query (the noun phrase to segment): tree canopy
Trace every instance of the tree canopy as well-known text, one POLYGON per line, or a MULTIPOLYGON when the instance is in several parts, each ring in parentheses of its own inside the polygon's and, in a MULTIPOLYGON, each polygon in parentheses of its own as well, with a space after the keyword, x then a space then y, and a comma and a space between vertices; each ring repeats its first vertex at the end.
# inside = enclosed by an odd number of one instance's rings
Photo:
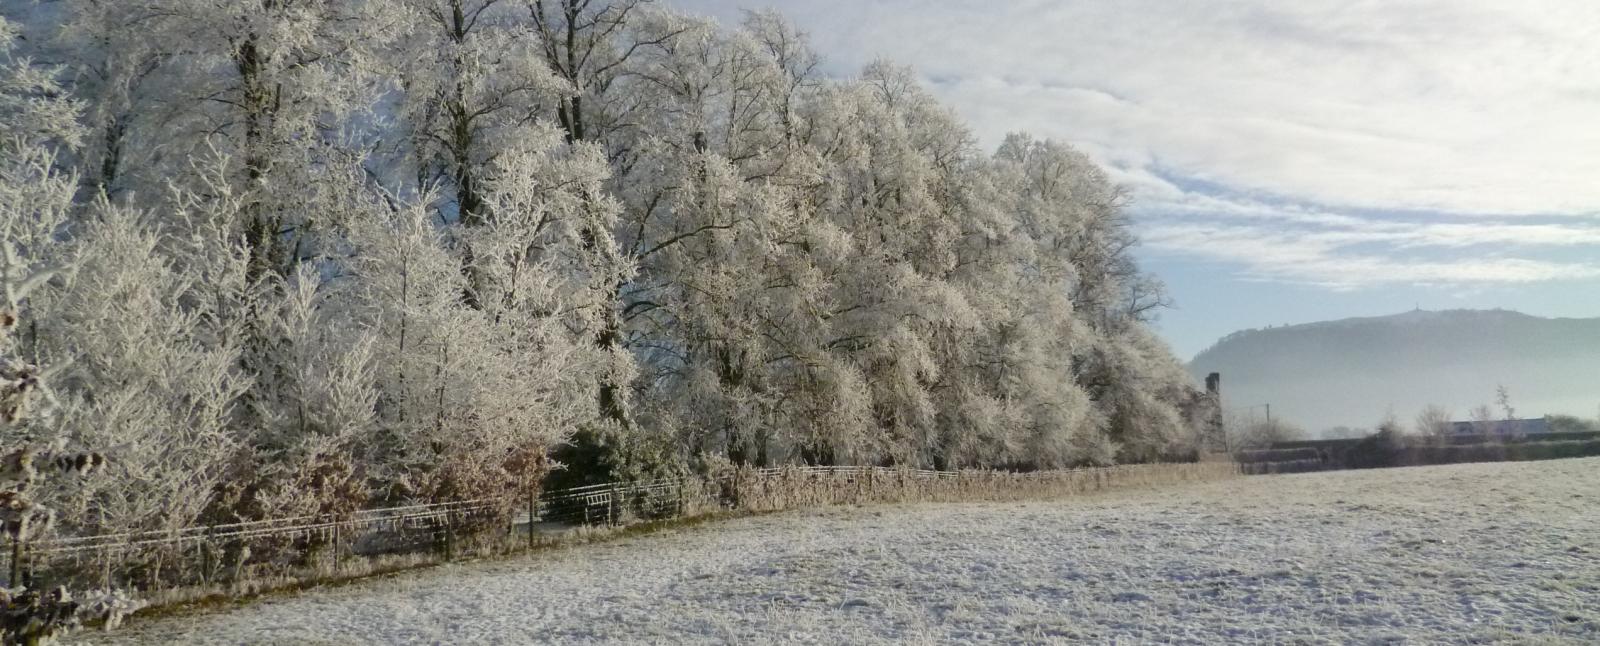
POLYGON ((597 481, 693 471, 710 461, 1032 468, 1168 459, 1193 452, 1194 436, 1179 410, 1193 395, 1187 374, 1147 325, 1166 296, 1132 258, 1133 235, 1122 192, 1084 155, 1065 144, 1014 133, 992 154, 902 66, 876 61, 848 80, 824 77, 805 34, 773 12, 756 12, 730 27, 635 0, 64 0, 31 15, 25 48, 13 23, 0 22, 8 54, 0 74, 0 233, 11 335, 2 337, 0 373, 56 365, 37 394, 53 399, 55 413, 2 425, 3 441, 103 447, 130 477, 57 495, 81 531, 171 528, 199 521, 347 511, 385 502, 463 499, 512 490, 557 468, 566 479, 597 481))

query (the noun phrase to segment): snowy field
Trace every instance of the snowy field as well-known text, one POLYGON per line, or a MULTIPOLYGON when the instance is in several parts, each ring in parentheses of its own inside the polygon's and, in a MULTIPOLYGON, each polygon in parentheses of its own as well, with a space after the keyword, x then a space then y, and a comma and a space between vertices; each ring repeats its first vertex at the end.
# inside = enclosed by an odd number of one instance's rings
POLYGON ((85 635, 100 642, 164 644, 615 643, 918 643, 957 641, 1179 643, 1600 643, 1600 458, 1255 477, 1172 490, 1126 492, 1063 502, 842 508, 749 518, 493 563, 459 565, 265 601, 226 612, 137 622, 117 633, 85 635))

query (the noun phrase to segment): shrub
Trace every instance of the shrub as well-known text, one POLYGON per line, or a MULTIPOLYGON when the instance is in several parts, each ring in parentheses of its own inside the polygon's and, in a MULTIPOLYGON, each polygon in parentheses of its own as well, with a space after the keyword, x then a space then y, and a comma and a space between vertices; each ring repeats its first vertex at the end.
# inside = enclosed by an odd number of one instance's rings
POLYGON ((1350 468, 1377 468, 1398 466, 1402 465, 1401 454, 1405 446, 1404 439, 1397 426, 1385 424, 1375 433, 1355 444, 1345 455, 1346 466, 1350 468))

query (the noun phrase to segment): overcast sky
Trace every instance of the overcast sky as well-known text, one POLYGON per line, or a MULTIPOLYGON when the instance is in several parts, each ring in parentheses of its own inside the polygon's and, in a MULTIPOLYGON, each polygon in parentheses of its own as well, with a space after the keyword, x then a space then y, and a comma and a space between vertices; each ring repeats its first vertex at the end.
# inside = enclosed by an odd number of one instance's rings
POLYGON ((1179 308, 1164 315, 1160 326, 1181 356, 1191 356, 1220 336, 1239 328, 1423 309, 1506 307, 1546 316, 1600 316, 1600 2, 1581 0, 668 0, 678 8, 736 22, 743 8, 776 7, 809 33, 833 76, 851 76, 864 63, 879 57, 914 66, 935 93, 965 117, 987 148, 1015 129, 1072 142, 1102 162, 1133 191, 1146 264, 1170 284, 1179 308))

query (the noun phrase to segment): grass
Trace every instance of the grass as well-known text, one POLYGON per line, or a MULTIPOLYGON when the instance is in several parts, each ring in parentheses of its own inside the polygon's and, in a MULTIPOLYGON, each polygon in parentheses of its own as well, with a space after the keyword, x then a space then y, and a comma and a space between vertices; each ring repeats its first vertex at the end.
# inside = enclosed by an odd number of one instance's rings
POLYGON ((592 534, 594 545, 525 560, 504 560, 412 574, 372 585, 320 590, 180 621, 144 621, 98 641, 126 643, 474 643, 910 643, 1075 641, 1221 643, 1596 643, 1600 638, 1600 612, 1592 593, 1600 578, 1594 497, 1600 459, 1334 472, 1238 479, 1181 486, 1126 486, 1059 501, 843 505, 776 514, 741 513, 592 534), (700 525, 682 533, 660 530, 700 525))
MULTIPOLYGON (((690 528, 721 520, 774 513, 769 511, 715 511, 688 516, 645 521, 612 527, 602 526, 575 526, 566 532, 538 538, 530 548, 525 537, 504 537, 501 548, 486 554, 478 554, 446 561, 429 554, 398 555, 364 560, 379 562, 358 568, 345 567, 346 572, 326 572, 314 578, 285 577, 281 580, 255 580, 237 591, 207 590, 195 586, 176 589, 170 600, 152 604, 130 615, 131 620, 147 620, 219 612, 252 604, 261 600, 289 596, 313 590, 332 589, 443 566, 498 560, 665 532, 690 528)), ((89 628, 99 628, 101 623, 97 620, 84 624, 89 628)))

